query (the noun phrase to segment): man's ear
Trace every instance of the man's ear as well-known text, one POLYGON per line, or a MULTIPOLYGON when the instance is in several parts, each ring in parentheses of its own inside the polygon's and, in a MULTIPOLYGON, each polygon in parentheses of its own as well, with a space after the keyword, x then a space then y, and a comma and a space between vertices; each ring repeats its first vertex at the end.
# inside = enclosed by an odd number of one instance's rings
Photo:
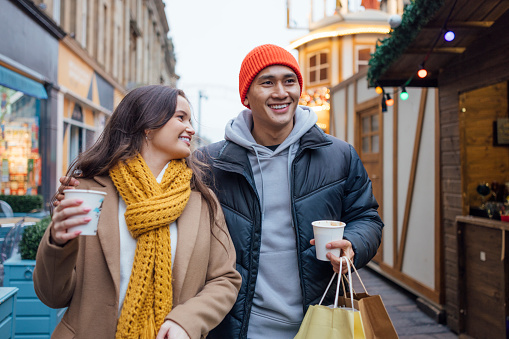
POLYGON ((248 100, 247 96, 246 96, 243 103, 244 103, 245 106, 249 106, 248 100))

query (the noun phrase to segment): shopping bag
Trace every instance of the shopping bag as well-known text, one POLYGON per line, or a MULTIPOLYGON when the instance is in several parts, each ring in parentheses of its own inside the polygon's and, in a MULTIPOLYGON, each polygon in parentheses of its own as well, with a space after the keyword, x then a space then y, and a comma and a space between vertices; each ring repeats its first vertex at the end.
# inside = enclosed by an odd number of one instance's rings
MULTIPOLYGON (((397 333, 389 316, 380 295, 369 295, 353 263, 350 260, 351 267, 352 267, 364 290, 364 293, 353 293, 354 298, 353 299, 354 307, 360 311, 364 333, 367 339, 397 339, 398 337, 397 333)), ((345 304, 349 304, 349 300, 344 300, 345 304)), ((353 285, 350 283, 351 290, 353 291, 353 285)), ((350 271, 348 275, 352 275, 350 271)))
MULTIPOLYGON (((334 273, 319 304, 310 306, 307 311, 297 334, 293 339, 334 339, 338 338, 345 339, 365 339, 365 337, 362 326, 361 314, 359 310, 351 307, 354 302, 353 293, 350 293, 350 307, 343 304, 339 304, 339 290, 341 275, 338 275, 338 283, 336 289, 336 293, 334 305, 330 307, 321 304, 331 285, 337 273, 334 273)), ((342 270, 342 261, 339 269, 342 270)))

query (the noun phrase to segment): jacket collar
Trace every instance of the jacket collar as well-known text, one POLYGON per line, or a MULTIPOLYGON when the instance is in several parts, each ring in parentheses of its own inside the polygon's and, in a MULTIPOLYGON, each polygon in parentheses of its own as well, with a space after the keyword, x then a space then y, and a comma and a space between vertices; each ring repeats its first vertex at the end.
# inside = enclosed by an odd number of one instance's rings
MULTIPOLYGON (((234 171, 242 174, 245 167, 249 168, 249 161, 247 157, 247 152, 245 148, 230 141, 225 141, 215 161, 216 167, 223 169, 221 165, 224 164, 228 164, 229 170, 234 170, 238 165, 238 170, 234 171), (232 169, 231 165, 235 166, 232 169)), ((315 125, 307 131, 301 138, 298 153, 305 149, 315 149, 329 146, 333 143, 328 136, 316 125, 315 125)))
MULTIPOLYGON (((173 265, 173 287, 174 305, 180 303, 179 299, 186 279, 186 274, 193 255, 200 225, 200 217, 202 217, 202 201, 200 193, 193 191, 192 190, 190 198, 184 210, 178 219, 178 229, 177 246, 173 265)), ((207 218, 209 213, 204 213, 207 218)), ((191 275, 189 278, 194 279, 191 275)), ((195 249, 199 251, 203 249, 195 249)))
POLYGON ((90 189, 98 190, 107 193, 108 199, 104 199, 99 225, 103 225, 105 227, 98 227, 97 235, 103 251, 106 262, 114 284, 117 295, 119 294, 120 274, 120 241, 118 217, 118 193, 114 184, 109 176, 97 176, 92 179, 101 186, 90 187, 90 189))
POLYGON ((315 149, 323 147, 329 146, 333 143, 328 136, 316 125, 315 125, 307 131, 300 139, 300 150, 307 149, 315 149))

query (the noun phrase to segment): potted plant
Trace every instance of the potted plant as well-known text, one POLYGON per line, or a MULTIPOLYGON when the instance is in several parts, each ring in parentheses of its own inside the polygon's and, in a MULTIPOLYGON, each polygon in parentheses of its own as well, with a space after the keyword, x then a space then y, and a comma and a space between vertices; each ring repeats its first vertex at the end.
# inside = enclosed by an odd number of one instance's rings
POLYGON ((32 338, 36 335, 46 335, 49 337, 65 312, 65 309, 52 309, 46 306, 37 298, 33 285, 32 274, 36 264, 36 255, 39 244, 47 227, 51 221, 51 217, 48 215, 34 224, 23 227, 22 231, 22 235, 18 245, 19 253, 14 253, 12 257, 8 259, 4 262, 4 286, 19 287, 18 302, 21 298, 23 304, 16 308, 16 315, 15 338, 32 338))
POLYGON ((44 234, 46 229, 51 221, 51 216, 47 216, 42 219, 33 225, 28 226, 24 227, 23 233, 19 245, 19 252, 22 260, 35 260, 39 244, 44 234))

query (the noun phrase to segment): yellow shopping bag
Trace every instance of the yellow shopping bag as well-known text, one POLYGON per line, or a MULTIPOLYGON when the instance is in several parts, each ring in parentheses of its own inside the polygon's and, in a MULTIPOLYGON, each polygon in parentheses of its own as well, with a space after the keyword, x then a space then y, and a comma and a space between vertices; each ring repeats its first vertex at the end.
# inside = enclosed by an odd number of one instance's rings
POLYGON ((308 308, 303 321, 295 339, 309 339, 313 338, 328 339, 342 338, 349 339, 365 339, 359 311, 351 308, 331 308, 327 306, 317 305, 313 305, 308 308))
MULTIPOLYGON (((338 338, 345 339, 365 339, 360 312, 356 309, 349 306, 354 304, 353 295, 351 291, 350 295, 350 305, 338 305, 340 280, 341 275, 338 275, 338 281, 335 300, 333 307, 323 306, 321 304, 335 277, 337 276, 335 272, 319 304, 320 305, 311 305, 308 309, 298 332, 294 339, 334 339, 338 338)), ((342 270, 342 262, 341 260, 340 273, 342 270)), ((350 281, 351 286, 351 276, 349 276, 350 281)), ((346 261, 349 268, 350 264, 346 261)))

